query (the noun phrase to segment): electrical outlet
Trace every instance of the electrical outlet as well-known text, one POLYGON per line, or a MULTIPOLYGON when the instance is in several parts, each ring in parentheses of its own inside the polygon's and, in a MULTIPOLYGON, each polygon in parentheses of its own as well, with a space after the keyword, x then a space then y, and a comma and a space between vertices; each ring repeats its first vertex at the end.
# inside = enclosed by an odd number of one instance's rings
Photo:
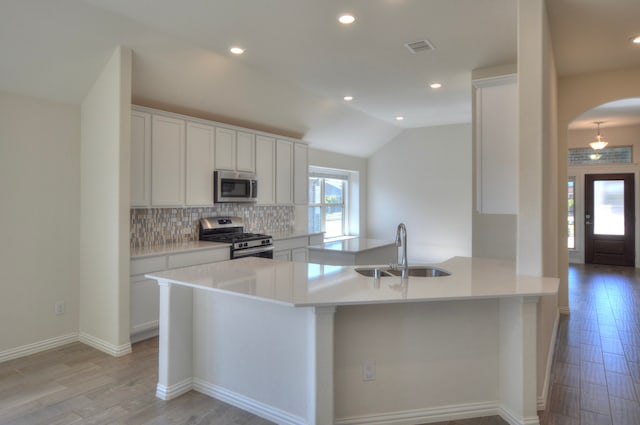
POLYGON ((55 314, 58 315, 63 315, 65 312, 65 302, 63 301, 59 301, 55 303, 55 314))
POLYGON ((376 379, 376 368, 375 361, 373 360, 366 360, 363 365, 363 381, 372 381, 376 379))

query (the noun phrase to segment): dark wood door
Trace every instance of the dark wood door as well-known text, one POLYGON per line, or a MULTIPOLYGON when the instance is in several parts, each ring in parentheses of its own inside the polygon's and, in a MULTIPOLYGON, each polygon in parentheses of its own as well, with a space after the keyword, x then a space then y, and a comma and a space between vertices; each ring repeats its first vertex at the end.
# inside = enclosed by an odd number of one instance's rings
POLYGON ((585 179, 585 263, 613 265, 634 266, 635 262, 635 249, 634 174, 586 174, 585 179))

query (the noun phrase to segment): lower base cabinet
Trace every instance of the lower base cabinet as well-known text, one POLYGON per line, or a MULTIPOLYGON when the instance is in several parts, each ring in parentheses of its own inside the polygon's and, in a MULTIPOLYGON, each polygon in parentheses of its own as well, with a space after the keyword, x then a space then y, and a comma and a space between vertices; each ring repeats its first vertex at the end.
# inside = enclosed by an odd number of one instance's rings
POLYGON ((278 239, 274 240, 274 260, 301 262, 307 263, 309 258, 307 246, 321 243, 323 238, 323 234, 314 234, 310 235, 298 236, 285 239, 278 239))
POLYGON ((159 319, 159 289, 157 281, 148 279, 143 276, 148 273, 168 270, 176 268, 212 262, 224 261, 230 259, 228 246, 214 248, 188 252, 184 252, 139 258, 132 258, 130 264, 130 339, 132 343, 153 337, 158 335, 159 319))

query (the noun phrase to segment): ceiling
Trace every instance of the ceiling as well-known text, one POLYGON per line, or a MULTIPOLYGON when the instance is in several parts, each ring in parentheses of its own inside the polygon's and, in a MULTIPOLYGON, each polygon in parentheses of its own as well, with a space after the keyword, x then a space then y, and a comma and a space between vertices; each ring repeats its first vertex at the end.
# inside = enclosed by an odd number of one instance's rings
MULTIPOLYGON (((471 71, 475 69, 516 62, 517 4, 516 0, 180 0, 2 0, 0 18, 0 90, 78 105, 118 44, 133 50, 133 102, 304 139, 316 148, 364 157, 370 155, 406 128, 471 122, 471 71), (434 50, 412 54, 403 43, 426 39, 436 46, 434 50), (355 23, 347 27, 336 22, 339 14, 349 11, 357 17, 355 23), (227 49, 236 43, 247 50, 242 56, 232 56, 227 49), (428 87, 430 82, 440 82, 444 87, 434 90, 428 87), (355 97, 350 103, 343 100, 345 94, 355 97), (401 122, 394 119, 399 114, 406 118, 401 122)), ((640 32, 640 3, 636 0, 552 0, 548 4, 558 72, 560 76, 640 65, 640 50, 626 42, 631 35, 640 32)))

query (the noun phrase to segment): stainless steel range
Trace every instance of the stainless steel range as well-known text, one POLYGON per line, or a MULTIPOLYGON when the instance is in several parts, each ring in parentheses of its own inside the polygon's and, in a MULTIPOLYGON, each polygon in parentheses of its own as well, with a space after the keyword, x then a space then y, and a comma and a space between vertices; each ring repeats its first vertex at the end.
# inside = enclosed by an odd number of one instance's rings
POLYGON ((273 240, 272 236, 263 234, 247 233, 244 232, 243 219, 240 217, 209 217, 200 219, 199 232, 199 239, 204 241, 230 243, 230 258, 233 259, 251 256, 256 257, 273 258, 273 240))

